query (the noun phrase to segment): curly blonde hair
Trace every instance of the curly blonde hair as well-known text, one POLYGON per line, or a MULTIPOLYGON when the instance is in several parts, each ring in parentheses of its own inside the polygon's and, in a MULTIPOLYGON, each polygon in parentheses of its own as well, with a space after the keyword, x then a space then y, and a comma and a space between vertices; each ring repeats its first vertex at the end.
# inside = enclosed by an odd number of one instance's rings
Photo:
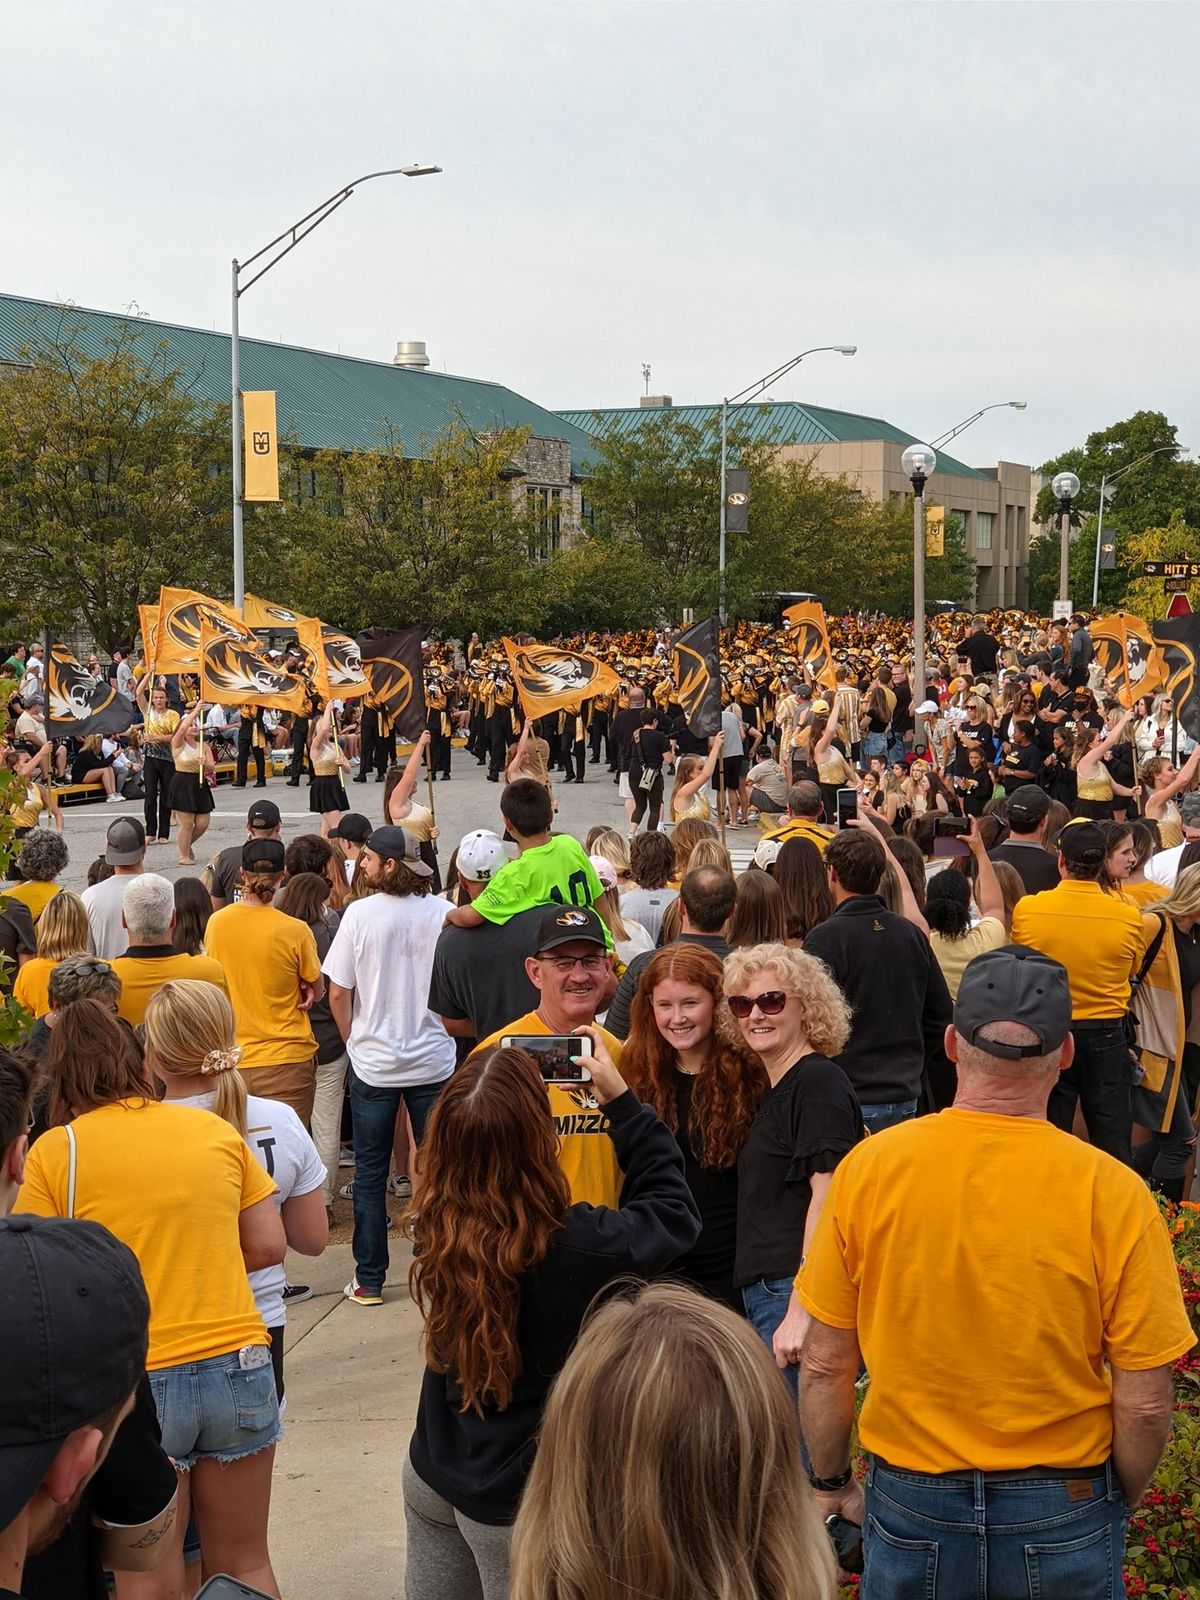
POLYGON ((844 1047, 850 1034, 852 1014, 848 1002, 828 969, 821 961, 799 949, 774 942, 734 951, 725 960, 724 991, 726 997, 742 993, 750 980, 766 969, 775 972, 782 988, 799 999, 803 1008, 805 1033, 813 1048, 828 1057, 836 1057, 844 1047))

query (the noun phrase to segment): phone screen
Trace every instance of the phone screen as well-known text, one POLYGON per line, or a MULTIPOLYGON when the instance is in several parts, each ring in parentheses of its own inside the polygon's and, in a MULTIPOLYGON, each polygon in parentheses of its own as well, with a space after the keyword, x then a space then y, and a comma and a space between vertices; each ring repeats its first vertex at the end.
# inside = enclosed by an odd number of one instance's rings
POLYGON ((591 1058, 591 1041, 582 1035, 512 1035, 501 1038, 501 1047, 513 1047, 525 1050, 533 1056, 537 1063, 543 1080, 548 1083, 576 1083, 590 1081, 591 1075, 586 1062, 591 1058))
POLYGON ((848 819, 857 817, 858 809, 858 798, 857 791, 850 789, 838 789, 836 800, 836 820, 838 829, 844 829, 847 825, 848 819))

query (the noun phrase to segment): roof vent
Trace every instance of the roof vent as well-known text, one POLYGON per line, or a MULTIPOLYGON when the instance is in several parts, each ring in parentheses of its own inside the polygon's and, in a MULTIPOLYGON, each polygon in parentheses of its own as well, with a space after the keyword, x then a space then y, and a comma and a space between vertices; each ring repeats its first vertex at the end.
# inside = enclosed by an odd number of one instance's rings
POLYGON ((664 409, 673 407, 673 398, 669 395, 651 395, 647 394, 639 397, 639 407, 644 408, 651 408, 664 409))
POLYGON ((425 341, 399 341, 393 361, 395 365, 417 371, 422 371, 430 367, 430 359, 427 354, 425 341))

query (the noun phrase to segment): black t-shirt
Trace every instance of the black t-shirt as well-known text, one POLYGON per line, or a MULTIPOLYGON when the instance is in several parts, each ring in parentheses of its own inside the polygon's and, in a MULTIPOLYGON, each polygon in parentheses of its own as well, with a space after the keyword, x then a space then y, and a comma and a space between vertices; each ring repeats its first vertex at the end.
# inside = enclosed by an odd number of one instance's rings
POLYGON ((970 662, 973 676, 995 674, 999 647, 998 641, 984 631, 970 633, 958 646, 957 651, 959 658, 965 658, 970 662))
POLYGON ((955 737, 952 761, 952 772, 954 777, 967 777, 970 771, 969 750, 972 742, 983 752, 986 761, 990 761, 994 751, 994 738, 991 727, 982 718, 978 723, 962 722, 955 731, 963 737, 955 737))
POLYGON ((87 1487, 83 1500, 60 1537, 42 1553, 26 1559, 22 1591, 27 1600, 107 1600, 107 1590, 100 1561, 101 1530, 92 1525, 92 1516, 118 1527, 132 1527, 157 1519, 178 1490, 175 1472, 161 1444, 161 1435, 149 1382, 143 1375, 136 1392, 133 1409, 117 1431, 108 1454, 87 1487))
POLYGON ((912 688, 906 681, 899 684, 893 683, 889 686, 896 699, 896 704, 892 718, 892 732, 899 736, 912 732, 914 728, 914 719, 912 715, 912 688))
POLYGON ((23 954, 32 955, 36 953, 36 936, 30 909, 24 902, 5 895, 0 895, 0 954, 7 958, 10 965, 6 970, 6 974, 0 981, 0 992, 10 993, 16 974, 18 957, 23 954))
POLYGON ((525 970, 525 958, 535 953, 543 907, 520 911, 502 926, 488 923, 472 928, 444 927, 437 940, 431 976, 429 1006, 436 1015, 473 1022, 475 1039, 485 1039, 508 1023, 536 1008, 540 998, 525 970))
POLYGON ((813 1174, 833 1171, 848 1150, 863 1138, 864 1130, 860 1106, 845 1072, 834 1062, 816 1053, 803 1057, 763 1097, 738 1161, 737 1241, 734 1280, 740 1286, 757 1281, 793 1277, 800 1263, 813 1174))
POLYGON ((1000 766, 1000 775, 1010 793, 1013 786, 1029 783, 1039 783, 1044 764, 1044 754, 1035 742, 1023 747, 1013 743, 1003 757, 1000 766))
POLYGON ((641 728, 633 742, 629 760, 629 772, 645 769, 661 772, 664 760, 669 754, 671 746, 670 738, 655 726, 646 725, 641 728))
POLYGON ((630 746, 633 734, 640 726, 644 708, 626 707, 616 713, 611 724, 610 741, 616 748, 619 770, 623 772, 628 770, 630 758, 630 746))
POLYGON ((227 848, 218 853, 212 863, 211 872, 212 882, 210 891, 212 895, 229 903, 240 900, 240 874, 242 862, 242 845, 238 844, 227 848))
POLYGON ((969 817, 981 817, 987 804, 991 800, 994 790, 994 784, 987 767, 975 769, 971 767, 961 781, 959 796, 965 815, 969 817))
POLYGON ((1021 842, 1012 838, 988 853, 992 862, 1006 863, 1014 867, 1021 879, 1027 894, 1039 893, 1057 887, 1061 880, 1057 866, 1056 858, 1036 842, 1021 842))
POLYGON ((696 1078, 677 1070, 675 1075, 677 1122, 676 1141, 683 1157, 686 1180, 702 1222, 702 1234, 693 1249, 673 1263, 669 1276, 685 1281, 716 1299, 724 1300, 741 1313, 742 1301, 734 1286, 734 1265, 737 1229, 738 1174, 736 1165, 720 1169, 702 1165, 692 1147, 690 1129, 692 1097, 696 1078))

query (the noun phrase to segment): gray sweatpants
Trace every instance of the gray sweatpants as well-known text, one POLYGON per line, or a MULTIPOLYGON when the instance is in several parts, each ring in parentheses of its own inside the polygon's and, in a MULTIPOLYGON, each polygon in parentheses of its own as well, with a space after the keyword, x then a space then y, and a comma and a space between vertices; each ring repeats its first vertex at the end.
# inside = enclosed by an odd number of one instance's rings
POLYGON ((423 1481, 405 1455, 402 1478, 407 1534, 405 1600, 507 1600, 511 1526, 493 1526, 476 1522, 461 1514, 423 1481))

